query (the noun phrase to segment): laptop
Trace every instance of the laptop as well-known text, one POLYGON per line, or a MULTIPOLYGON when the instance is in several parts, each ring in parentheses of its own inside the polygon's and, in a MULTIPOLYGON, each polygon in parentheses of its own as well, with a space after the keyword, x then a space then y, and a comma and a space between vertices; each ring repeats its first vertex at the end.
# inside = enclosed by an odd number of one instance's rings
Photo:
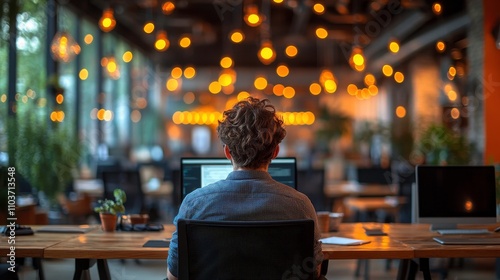
POLYGON ((475 237, 477 238, 469 237, 434 237, 433 239, 437 242, 444 245, 500 245, 500 238, 493 238, 475 237))

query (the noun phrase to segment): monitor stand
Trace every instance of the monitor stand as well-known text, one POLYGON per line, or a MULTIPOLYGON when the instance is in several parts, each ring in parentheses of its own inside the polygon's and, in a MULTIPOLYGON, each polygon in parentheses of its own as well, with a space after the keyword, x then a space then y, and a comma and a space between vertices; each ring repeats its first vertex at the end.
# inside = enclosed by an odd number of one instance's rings
POLYGON ((457 229, 457 224, 451 223, 440 223, 436 224, 432 224, 430 225, 430 229, 431 231, 435 231, 445 229, 457 229))

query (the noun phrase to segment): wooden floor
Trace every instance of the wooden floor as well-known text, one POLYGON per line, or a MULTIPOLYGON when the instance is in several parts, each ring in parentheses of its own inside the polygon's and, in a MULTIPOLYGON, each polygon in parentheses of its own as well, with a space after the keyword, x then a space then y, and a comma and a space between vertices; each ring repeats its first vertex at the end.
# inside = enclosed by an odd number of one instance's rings
MULTIPOLYGON (((112 279, 123 280, 160 280, 165 278, 166 272, 166 262, 162 260, 140 260, 138 263, 133 260, 128 260, 124 262, 117 260, 109 260, 109 266, 112 279)), ((460 280, 495 280, 495 259, 465 259, 463 263, 463 267, 458 267, 457 263, 449 270, 447 279, 460 280)), ((46 279, 72 279, 74 270, 74 261, 66 259, 43 260, 43 265, 46 279)), ((355 276, 356 260, 334 260, 329 262, 329 270, 326 279, 341 280, 364 279, 364 274, 357 277, 355 276)), ((396 278, 397 272, 398 261, 393 261, 389 270, 386 270, 386 260, 370 260, 370 271, 368 279, 375 280, 391 280, 396 278)), ((37 280, 35 272, 31 267, 29 258, 20 273, 20 280, 37 280)), ((437 259, 431 261, 431 266, 440 267, 444 265, 442 260, 437 259)), ((92 279, 99 279, 97 273, 97 268, 93 267, 91 271, 92 279)), ((440 273, 433 273, 433 279, 442 279, 440 273)), ((421 275, 418 275, 417 279, 422 279, 421 275)))

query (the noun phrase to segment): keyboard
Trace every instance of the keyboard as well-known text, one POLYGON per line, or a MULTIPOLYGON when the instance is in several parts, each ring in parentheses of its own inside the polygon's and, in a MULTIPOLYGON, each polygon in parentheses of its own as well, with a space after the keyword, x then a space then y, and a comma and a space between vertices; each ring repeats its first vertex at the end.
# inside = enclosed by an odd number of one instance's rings
POLYGON ((481 234, 485 234, 492 233, 486 229, 443 229, 441 230, 437 230, 438 233, 442 235, 468 235, 481 234))

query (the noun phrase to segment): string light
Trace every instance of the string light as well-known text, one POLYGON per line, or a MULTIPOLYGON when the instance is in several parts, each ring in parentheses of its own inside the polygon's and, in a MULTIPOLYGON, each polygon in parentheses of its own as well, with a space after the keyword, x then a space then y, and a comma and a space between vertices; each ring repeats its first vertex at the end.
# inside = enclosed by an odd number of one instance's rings
POLYGON ((116 21, 114 17, 114 13, 112 9, 110 8, 104 10, 102 16, 99 21, 99 25, 100 29, 104 32, 108 32, 112 31, 115 27, 116 25, 116 21))
POLYGON ((259 59, 263 64, 268 65, 272 63, 275 59, 276 57, 276 53, 271 42, 272 41, 265 41, 261 44, 261 48, 259 49, 258 56, 259 59))
POLYGON ((164 30, 157 32, 157 35, 155 43, 155 48, 159 51, 165 51, 169 48, 170 44, 170 41, 168 40, 166 31, 162 31, 164 30))
POLYGON ((61 31, 56 34, 53 39, 51 45, 51 53, 54 60, 68 63, 67 62, 71 61, 74 57, 80 53, 81 49, 77 42, 73 38, 69 33, 65 31, 61 31))

